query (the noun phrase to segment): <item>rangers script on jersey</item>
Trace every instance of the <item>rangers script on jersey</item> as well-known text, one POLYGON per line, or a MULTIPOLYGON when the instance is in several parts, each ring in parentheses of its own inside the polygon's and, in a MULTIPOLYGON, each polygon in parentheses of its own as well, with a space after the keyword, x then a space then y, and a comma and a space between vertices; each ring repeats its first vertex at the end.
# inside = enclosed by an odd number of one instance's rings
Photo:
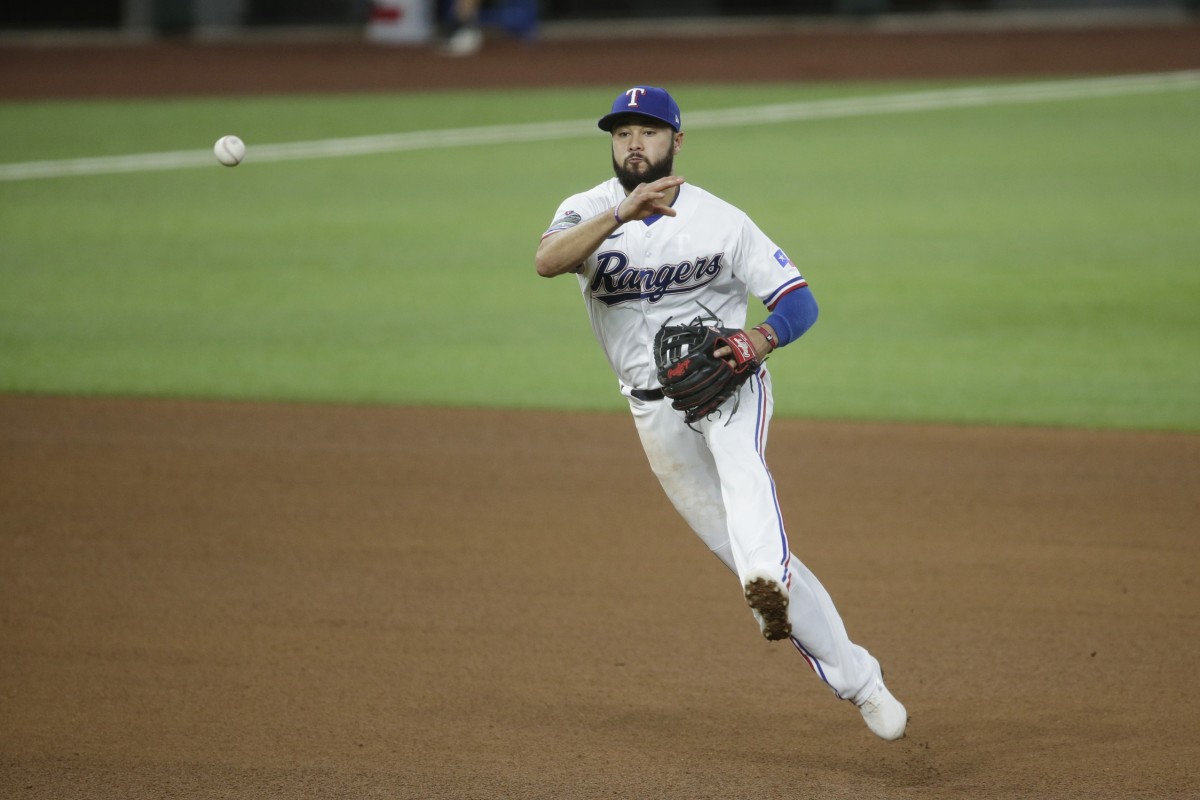
MULTIPOLYGON (((755 295, 770 309, 788 292, 808 284, 784 252, 762 232, 744 212, 695 185, 683 183, 673 206, 678 216, 659 215, 621 225, 576 271, 594 332, 620 382, 622 390, 658 388, 652 347, 655 334, 668 319, 683 323, 695 317, 698 304, 705 306, 727 327, 744 328, 749 294, 755 295)), ((615 177, 589 190, 569 197, 561 204, 545 236, 564 230, 612 209, 625 198, 625 192, 615 177)))

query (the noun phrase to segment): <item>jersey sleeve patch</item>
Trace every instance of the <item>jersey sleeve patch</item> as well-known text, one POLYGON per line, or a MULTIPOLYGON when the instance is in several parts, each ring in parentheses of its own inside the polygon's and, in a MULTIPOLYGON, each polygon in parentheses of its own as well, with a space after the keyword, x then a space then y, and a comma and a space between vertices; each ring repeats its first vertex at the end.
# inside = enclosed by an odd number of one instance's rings
POLYGON ((785 269, 789 267, 794 267, 794 265, 782 249, 777 249, 774 254, 775 260, 779 263, 780 267, 785 269))
POLYGON ((578 224, 583 220, 579 213, 572 211, 566 211, 557 218, 546 231, 545 235, 568 229, 578 224))

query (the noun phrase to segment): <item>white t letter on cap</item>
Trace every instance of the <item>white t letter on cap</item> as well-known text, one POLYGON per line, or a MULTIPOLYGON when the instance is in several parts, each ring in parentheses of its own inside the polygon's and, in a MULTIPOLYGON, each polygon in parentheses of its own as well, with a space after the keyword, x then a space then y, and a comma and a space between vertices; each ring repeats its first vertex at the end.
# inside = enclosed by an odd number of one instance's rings
POLYGON ((636 87, 628 90, 624 93, 631 98, 627 107, 634 108, 638 107, 638 100, 639 94, 644 94, 648 91, 644 88, 636 87))

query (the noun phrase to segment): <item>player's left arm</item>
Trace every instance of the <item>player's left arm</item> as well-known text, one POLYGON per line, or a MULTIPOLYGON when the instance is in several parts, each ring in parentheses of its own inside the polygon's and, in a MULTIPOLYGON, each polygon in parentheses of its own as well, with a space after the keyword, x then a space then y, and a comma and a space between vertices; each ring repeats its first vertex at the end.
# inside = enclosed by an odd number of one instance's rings
MULTIPOLYGON (((769 315, 761 324, 746 329, 745 333, 754 349, 756 358, 760 363, 771 352, 800 338, 817 320, 818 306, 805 278, 784 251, 765 235, 749 217, 736 210, 740 217, 739 231, 730 254, 737 275, 748 287, 752 295, 757 296, 768 309, 769 315)), ((722 358, 727 354, 717 352, 722 358)))
POLYGON ((819 315, 819 307, 809 286, 805 284, 796 287, 784 294, 776 301, 770 314, 762 324, 752 329, 751 333, 759 333, 766 339, 770 350, 782 347, 798 339, 815 324, 819 315), (765 334, 759 330, 766 328, 765 334))
MULTIPOLYGON (((763 322, 744 331, 755 351, 755 357, 761 363, 771 352, 796 340, 814 325, 819 315, 819 308, 813 294, 807 285, 799 285, 777 299, 770 314, 763 322)), ((731 350, 726 346, 715 351, 714 355, 720 358, 732 356, 731 350)))

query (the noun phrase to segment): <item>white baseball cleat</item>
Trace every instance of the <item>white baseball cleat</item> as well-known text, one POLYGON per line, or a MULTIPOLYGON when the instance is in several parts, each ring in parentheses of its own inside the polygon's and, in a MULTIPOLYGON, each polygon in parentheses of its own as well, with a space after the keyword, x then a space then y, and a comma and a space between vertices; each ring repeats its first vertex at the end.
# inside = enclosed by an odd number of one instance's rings
POLYGON ((747 603, 754 612, 755 618, 759 621, 763 636, 769 640, 787 639, 791 632, 791 625, 788 619, 788 609, 789 597, 785 588, 775 579, 764 572, 752 572, 747 575, 744 585, 744 591, 747 603))
POLYGON ((861 714, 870 730, 882 739, 890 741, 904 738, 908 719, 907 711, 901 702, 897 700, 880 679, 871 695, 864 701, 858 705, 861 714))

